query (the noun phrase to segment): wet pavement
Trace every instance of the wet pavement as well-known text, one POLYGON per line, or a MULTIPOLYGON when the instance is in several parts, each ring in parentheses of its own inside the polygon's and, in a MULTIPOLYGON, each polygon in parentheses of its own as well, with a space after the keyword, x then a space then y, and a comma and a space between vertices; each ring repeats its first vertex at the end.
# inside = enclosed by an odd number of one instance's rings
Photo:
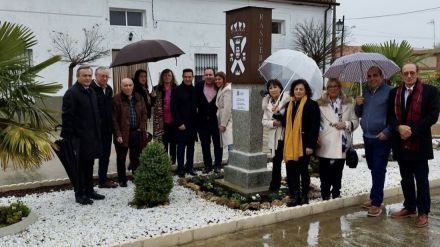
POLYGON ((303 246, 405 246, 421 247, 422 246, 440 246, 440 189, 431 190, 432 198, 431 212, 429 216, 429 225, 424 228, 418 228, 414 227, 414 222, 415 218, 393 219, 388 216, 393 212, 400 210, 403 196, 395 197, 385 201, 384 211, 380 217, 367 217, 367 212, 359 206, 336 210, 327 212, 313 216, 304 217, 267 226, 251 229, 206 240, 194 242, 183 246, 188 247, 202 246, 217 247, 223 246, 234 247, 244 246, 267 247, 303 246))

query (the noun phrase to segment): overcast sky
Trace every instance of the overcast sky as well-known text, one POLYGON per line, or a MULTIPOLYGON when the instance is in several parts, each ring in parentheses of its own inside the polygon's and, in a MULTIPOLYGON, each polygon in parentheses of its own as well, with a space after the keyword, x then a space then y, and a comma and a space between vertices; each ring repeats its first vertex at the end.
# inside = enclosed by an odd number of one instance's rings
POLYGON ((337 19, 341 18, 345 14, 345 26, 350 29, 352 35, 349 41, 349 45, 361 45, 367 43, 381 43, 386 41, 395 39, 396 41, 407 40, 415 48, 432 48, 434 41, 434 25, 428 23, 434 20, 436 37, 435 42, 440 44, 440 0, 343 0, 336 0, 341 4, 337 9, 337 19), (395 14, 421 10, 431 8, 437 8, 435 9, 416 13, 385 17, 379 17, 364 19, 354 19, 356 18, 395 14))

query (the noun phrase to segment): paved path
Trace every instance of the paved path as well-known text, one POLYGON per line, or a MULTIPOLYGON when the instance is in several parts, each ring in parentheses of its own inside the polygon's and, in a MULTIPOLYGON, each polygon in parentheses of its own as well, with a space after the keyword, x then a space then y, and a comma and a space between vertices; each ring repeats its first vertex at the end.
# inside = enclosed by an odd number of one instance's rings
MULTIPOLYGON (((67 178, 67 175, 64 170, 58 158, 55 154, 52 160, 43 163, 41 167, 37 169, 27 170, 18 169, 16 170, 11 167, 4 171, 0 171, 0 186, 4 185, 20 183, 37 181, 60 178, 67 178)), ((109 173, 116 173, 116 155, 113 144, 112 149, 110 160, 109 169, 109 173)), ((202 163, 202 158, 200 142, 196 142, 195 149, 195 155, 194 157, 195 163, 202 163)), ((267 148, 267 133, 264 133, 263 144, 263 151, 269 152, 267 148)), ((94 174, 97 175, 98 163, 95 159, 94 174)), ((224 149, 223 156, 223 160, 226 160, 228 155, 227 153, 227 149, 224 149)), ((212 156, 214 152, 211 150, 212 156)))

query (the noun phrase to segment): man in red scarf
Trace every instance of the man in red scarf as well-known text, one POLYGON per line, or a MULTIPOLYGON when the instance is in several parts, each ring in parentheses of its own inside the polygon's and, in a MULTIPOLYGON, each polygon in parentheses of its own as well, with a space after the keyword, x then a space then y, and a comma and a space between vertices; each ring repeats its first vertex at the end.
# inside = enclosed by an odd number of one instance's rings
POLYGON ((439 117, 440 102, 439 101, 439 93, 435 87, 422 83, 418 77, 418 65, 411 63, 403 65, 401 72, 403 80, 402 84, 391 91, 389 101, 390 124, 393 131, 393 153, 394 157, 398 162, 402 179, 401 185, 404 196, 404 208, 397 212, 391 214, 391 218, 415 217, 417 212, 417 217, 415 221, 415 226, 420 227, 425 227, 428 223, 428 215, 430 211, 430 196, 428 174, 429 173, 428 160, 433 159, 432 137, 431 132, 431 126, 436 123, 439 117))

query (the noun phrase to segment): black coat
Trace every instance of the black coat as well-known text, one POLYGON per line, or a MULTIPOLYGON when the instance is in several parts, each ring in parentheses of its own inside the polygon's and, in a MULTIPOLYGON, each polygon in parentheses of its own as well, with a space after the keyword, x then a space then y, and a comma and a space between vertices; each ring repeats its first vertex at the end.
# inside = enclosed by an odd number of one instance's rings
POLYGON ((102 135, 103 134, 111 134, 113 130, 112 125, 112 104, 113 92, 112 88, 108 85, 105 89, 105 95, 103 89, 94 82, 92 82, 91 87, 94 89, 97 99, 98 108, 101 120, 101 124, 100 126, 102 135))
MULTIPOLYGON (((320 122, 320 110, 318 104, 314 101, 308 98, 305 104, 303 109, 302 122, 302 133, 303 151, 305 152, 306 148, 310 148, 315 150, 319 134, 320 122)), ((288 106, 293 102, 291 101, 285 105, 286 111, 284 115, 273 115, 274 119, 280 120, 283 126, 286 127, 286 119, 288 106)), ((295 114, 295 108, 294 106, 292 117, 294 120, 295 114)))
POLYGON ((197 120, 198 128, 204 128, 207 124, 218 127, 218 122, 216 114, 217 112, 216 99, 216 95, 209 103, 204 94, 204 87, 205 81, 201 81, 196 83, 195 87, 197 95, 197 120))
MULTIPOLYGON (((418 138, 420 141, 420 150, 417 152, 413 152, 405 150, 401 147, 400 136, 397 130, 398 124, 394 109, 395 105, 394 101, 398 87, 393 89, 390 93, 389 100, 388 119, 392 135, 391 139, 394 159, 399 160, 424 160, 433 159, 432 137, 431 130, 431 126, 437 122, 439 117, 440 102, 439 101, 439 94, 436 88, 430 85, 422 84, 423 86, 421 119, 417 124, 413 124, 411 127, 412 136, 409 138, 418 138)), ((403 115, 406 115, 404 104, 404 90, 402 90, 401 98, 401 111, 403 115)), ((410 100, 411 94, 408 100, 410 100)))
POLYGON ((171 110, 174 121, 177 128, 183 124, 186 126, 186 130, 182 131, 177 129, 176 138, 177 142, 188 142, 196 140, 196 126, 197 104, 197 100, 195 88, 191 85, 192 86, 188 86, 183 83, 173 89, 172 93, 171 102, 171 110))
POLYGON ((101 146, 100 119, 97 102, 96 94, 90 87, 89 90, 85 90, 83 86, 76 82, 71 88, 67 90, 63 98, 62 113, 62 126, 61 137, 68 139, 69 138, 78 138, 80 146, 79 149, 79 159, 92 159, 99 158, 101 146))

